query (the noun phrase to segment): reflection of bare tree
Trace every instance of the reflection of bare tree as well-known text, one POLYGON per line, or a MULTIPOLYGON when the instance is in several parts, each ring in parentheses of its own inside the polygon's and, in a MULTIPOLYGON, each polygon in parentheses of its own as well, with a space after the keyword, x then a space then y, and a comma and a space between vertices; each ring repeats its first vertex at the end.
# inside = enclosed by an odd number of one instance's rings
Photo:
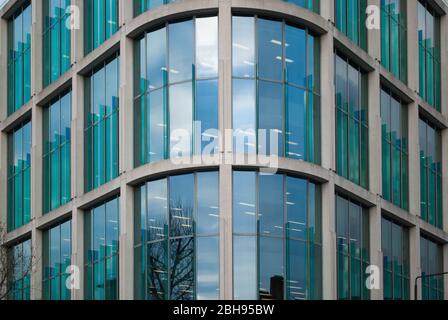
POLYGON ((3 245, 6 239, 7 230, 4 224, 0 223, 0 300, 7 300, 13 293, 15 288, 14 284, 16 283, 27 284, 27 287, 31 289, 30 277, 33 271, 33 264, 36 260, 34 257, 32 249, 30 251, 24 250, 15 250, 11 251, 3 245))
MULTIPOLYGON (((180 199, 170 206, 170 230, 157 221, 152 225, 156 225, 156 230, 163 228, 165 235, 164 239, 159 241, 148 244, 147 250, 148 260, 148 272, 147 283, 148 293, 152 299, 191 300, 194 298, 194 232, 193 209, 191 205, 185 208, 185 204, 180 199), (169 247, 169 257, 168 254, 168 245, 169 247), (168 274, 169 276, 169 286, 168 283, 168 274)), ((150 232, 161 232, 159 231, 150 230, 150 232)))

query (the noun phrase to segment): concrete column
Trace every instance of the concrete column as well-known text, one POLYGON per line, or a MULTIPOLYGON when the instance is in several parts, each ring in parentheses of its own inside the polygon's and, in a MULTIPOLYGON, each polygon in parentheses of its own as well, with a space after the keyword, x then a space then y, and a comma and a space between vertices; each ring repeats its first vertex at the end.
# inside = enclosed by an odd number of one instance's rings
POLYGON ((134 262, 133 238, 134 234, 133 225, 134 201, 134 190, 132 186, 127 185, 124 181, 121 186, 120 203, 120 237, 119 239, 120 243, 119 266, 119 300, 132 300, 134 296, 134 262))
POLYGON ((75 74, 72 81, 72 127, 71 156, 71 187, 72 199, 81 196, 84 192, 84 84, 83 77, 75 74))
POLYGON ((8 100, 8 83, 7 79, 8 71, 8 65, 7 61, 8 53, 8 24, 6 20, 0 18, 0 122, 7 118, 8 100))
POLYGON ((74 208, 72 214, 72 258, 71 256, 72 265, 77 267, 79 274, 78 273, 79 279, 75 275, 74 279, 79 280, 79 287, 74 286, 72 290, 71 295, 72 300, 84 300, 84 212, 78 208, 74 208))
MULTIPOLYGON (((370 240, 370 262, 372 266, 377 266, 382 274, 382 263, 383 255, 382 257, 381 238, 381 219, 382 215, 381 210, 381 199, 378 195, 376 206, 369 209, 370 240)), ((371 290, 371 300, 383 300, 383 283, 381 278, 380 286, 380 290, 371 290)), ((364 272, 367 270, 361 270, 364 272)))
MULTIPOLYGON (((232 159, 231 148, 227 145, 221 152, 222 162, 220 169, 220 189, 219 193, 220 197, 220 299, 224 299, 229 300, 233 298, 233 241, 232 218, 232 166, 223 163, 229 163, 226 159, 232 159)), ((222 134, 227 129, 232 129, 232 50, 231 43, 232 39, 231 20, 232 18, 230 1, 220 1, 218 18, 219 20, 219 84, 219 128, 222 134)), ((231 141, 225 141, 231 144, 231 141)))
POLYGON ((0 132, 0 150, 4 150, 4 152, 0 152, 0 225, 6 228, 7 226, 7 168, 7 164, 8 136, 6 133, 0 132))
POLYGON ((368 74, 368 106, 369 128, 369 181, 370 191, 375 194, 382 194, 381 165, 381 132, 380 97, 380 76, 377 70, 368 74))
MULTIPOLYGON (((421 263, 420 250, 420 227, 417 225, 409 230, 409 251, 410 257, 409 255, 410 267, 410 295, 411 299, 415 299, 414 294, 414 282, 416 278, 421 275, 421 268, 420 261, 421 263)), ((421 299, 421 280, 419 280, 418 283, 417 299, 421 299)))
POLYGON ((31 234, 32 248, 32 253, 33 261, 31 277, 31 300, 42 300, 43 298, 42 286, 43 264, 43 236, 41 230, 36 229, 35 223, 33 223, 32 236, 31 234))
POLYGON ((408 68, 408 84, 409 88, 418 93, 419 87, 419 68, 418 64, 419 58, 418 54, 419 50, 418 41, 418 33, 417 2, 415 1, 407 1, 407 50, 408 62, 407 60, 408 68))
POLYGON ((121 38, 120 47, 120 101, 119 124, 119 167, 120 173, 124 173, 133 169, 134 165, 133 158, 134 158, 133 127, 133 58, 133 40, 122 34, 121 38))
POLYGON ((36 219, 42 216, 42 188, 43 176, 42 178, 43 160, 42 158, 43 154, 43 109, 35 105, 34 104, 32 111, 32 141, 31 164, 31 215, 32 219, 36 219))
POLYGON ((419 115, 418 104, 414 102, 408 105, 408 139, 413 143, 409 143, 408 149, 409 155, 409 211, 411 215, 420 216, 420 157, 419 130, 419 115))
POLYGON ((80 28, 78 29, 74 28, 71 32, 71 58, 72 64, 75 64, 83 58, 84 54, 83 36, 84 24, 84 11, 83 0, 71 0, 72 5, 78 9, 71 13, 80 16, 71 18, 80 20, 75 22, 80 28))
POLYGON ((324 0, 325 1, 320 1, 320 15, 326 19, 334 23, 335 21, 334 13, 335 11, 334 5, 334 1, 330 1, 324 0))
MULTIPOLYGON (((336 155, 335 125, 335 104, 336 106, 335 97, 334 74, 334 42, 332 34, 325 34, 320 37, 321 45, 321 55, 320 59, 321 65, 321 70, 325 70, 324 76, 321 77, 321 164, 324 168, 335 171, 336 169, 336 155)), ((331 1, 323 1, 326 2, 333 2, 331 1)))
MULTIPOLYGON (((368 52, 369 54, 378 61, 381 61, 381 30, 379 29, 374 29, 368 30, 370 29, 367 30, 368 52)), ((368 6, 376 6, 379 10, 381 7, 381 0, 368 0, 367 3, 368 6)), ((362 21, 362 24, 365 24, 365 21, 362 21)), ((380 23, 380 20, 376 22, 380 23)))
POLYGON ((335 190, 334 179, 330 179, 330 182, 321 186, 322 194, 322 214, 322 273, 323 295, 323 300, 337 300, 337 281, 336 272, 337 268, 336 237, 335 198, 335 190))
POLYGON ((128 23, 133 19, 133 1, 131 2, 128 0, 119 0, 119 26, 122 27, 128 23))
POLYGON ((43 69, 42 71, 43 63, 43 42, 42 38, 43 30, 42 31, 43 25, 42 21, 43 13, 43 1, 32 1, 32 21, 31 44, 31 96, 35 95, 41 91, 43 87, 43 69))

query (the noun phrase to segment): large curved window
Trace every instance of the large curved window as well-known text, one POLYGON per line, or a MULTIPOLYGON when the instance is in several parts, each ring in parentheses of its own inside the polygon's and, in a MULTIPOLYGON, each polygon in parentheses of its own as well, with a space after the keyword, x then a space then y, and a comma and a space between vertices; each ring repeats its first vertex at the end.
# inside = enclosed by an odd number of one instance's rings
MULTIPOLYGON (((143 38, 135 43, 135 65, 134 69, 135 79, 134 107, 135 113, 135 166, 170 158, 201 153, 207 142, 212 139, 208 129, 218 129, 218 26, 217 17, 206 17, 167 24, 146 34, 143 38)), ((211 151, 216 153, 216 148, 211 151)))
POLYGON ((162 300, 219 299, 219 191, 218 172, 203 172, 192 174, 180 175, 149 182, 137 189, 135 200, 134 232, 135 238, 135 299, 162 300))
POLYGON ((321 259, 321 230, 320 187, 310 181, 283 175, 263 175, 255 172, 235 171, 233 175, 233 270, 234 299, 283 299, 294 300, 317 299, 322 298, 321 259))
POLYGON ((257 17, 234 16, 233 21, 233 119, 234 139, 234 152, 254 154, 276 155, 318 163, 320 162, 320 116, 319 71, 319 44, 316 38, 310 34, 308 30, 296 27, 281 21, 269 20, 257 17))

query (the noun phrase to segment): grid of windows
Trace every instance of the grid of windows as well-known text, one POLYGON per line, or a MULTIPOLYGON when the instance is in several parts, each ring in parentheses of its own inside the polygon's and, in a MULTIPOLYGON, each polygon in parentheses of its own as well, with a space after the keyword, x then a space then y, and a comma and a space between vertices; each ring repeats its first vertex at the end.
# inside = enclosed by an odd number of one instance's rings
POLYGON ((441 133, 427 121, 421 118, 419 122, 420 168, 420 192, 421 202, 420 215, 422 219, 439 228, 443 228, 442 181, 441 143, 441 133))
POLYGON ((213 300, 219 298, 219 183, 218 172, 203 172, 199 173, 174 176, 159 180, 148 182, 137 190, 135 201, 135 276, 135 294, 137 299, 160 300, 187 300, 202 299, 213 300))
POLYGON ((369 160, 368 149, 369 142, 367 91, 367 75, 358 67, 350 62, 351 61, 336 53, 335 56, 335 78, 336 100, 336 133, 337 155, 337 173, 355 183, 367 189, 369 184, 368 177, 369 160))
POLYGON ((337 285, 338 299, 343 300, 365 300, 370 298, 370 293, 365 284, 367 279, 366 268, 370 265, 369 260, 369 218, 367 209, 347 199, 337 195, 336 198, 336 221, 337 243, 337 285))
POLYGON ((407 21, 406 12, 406 0, 383 0, 381 3, 381 61, 384 67, 392 73, 403 82, 407 82, 407 29, 406 25, 407 21))
POLYGON ((21 125, 8 135, 8 223, 8 231, 12 231, 30 222, 31 214, 31 147, 32 143, 31 128, 31 122, 21 124, 21 125))
POLYGON ((43 212, 47 213, 69 202, 71 198, 71 123, 71 91, 60 96, 46 107, 43 113, 43 139, 44 143, 43 168, 43 212))
POLYGON ((118 281, 119 259, 118 261, 119 249, 119 198, 115 198, 87 212, 84 219, 85 263, 84 273, 85 289, 85 299, 90 300, 114 300, 118 299, 118 292, 119 288, 118 281))
POLYGON ((266 175, 245 171, 234 171, 233 176, 233 275, 234 299, 286 300, 313 300, 322 298, 322 272, 320 187, 310 181, 280 174, 274 175, 266 175))
POLYGON ((118 16, 119 9, 118 0, 84 0, 84 51, 86 55, 98 47, 113 35, 118 29, 118 16))
POLYGON ((10 270, 8 274, 8 284, 9 288, 8 293, 9 295, 8 300, 30 300, 31 296, 31 284, 32 262, 32 255, 31 238, 14 246, 8 250, 8 265, 10 266, 10 270))
POLYGON ((440 274, 443 270, 443 257, 442 246, 422 236, 420 240, 421 268, 423 276, 429 276, 422 279, 422 300, 444 300, 444 276, 430 276, 431 275, 440 274))
POLYGON ((89 191, 98 187, 110 181, 118 176, 119 167, 118 158, 119 146, 118 135, 119 125, 118 121, 119 113, 119 82, 120 78, 119 71, 120 59, 117 54, 113 59, 105 62, 98 68, 92 71, 91 76, 85 79, 85 128, 84 132, 85 164, 85 190, 89 191))
POLYGON ((42 282, 43 298, 45 300, 71 300, 71 293, 67 283, 69 276, 70 269, 68 269, 71 264, 71 221, 68 221, 43 232, 43 278, 42 282))
POLYGON ((367 4, 367 0, 335 0, 335 24, 338 29, 360 47, 365 50, 367 50, 367 31, 365 23, 367 17, 366 12, 367 4))
POLYGON ((427 1, 417 2, 418 24, 419 58, 419 93, 422 98, 439 111, 441 110, 441 74, 440 51, 440 24, 438 16, 435 13, 429 6, 427 1))
POLYGON ((43 83, 44 88, 57 79, 71 67, 71 46, 70 42, 71 36, 71 31, 67 26, 67 20, 70 19, 70 11, 69 13, 70 0, 43 0, 43 7, 44 16, 43 23, 43 83))
POLYGON ((381 234, 383 261, 383 280, 384 300, 408 300, 410 297, 410 280, 409 247, 409 237, 407 228, 400 225, 387 218, 383 217, 382 220, 381 234))
POLYGON ((29 101, 31 97, 31 34, 32 16, 31 18, 32 7, 29 0, 19 8, 8 22, 8 79, 7 83, 8 87, 8 114, 11 114, 17 110, 23 105, 29 101))
POLYGON ((167 24, 161 28, 148 33, 139 41, 135 42, 135 91, 134 95, 135 113, 135 166, 170 158, 188 156, 193 154, 209 153, 213 154, 217 152, 218 106, 218 17, 208 17, 167 24))
POLYGON ((268 20, 263 18, 234 16, 232 22, 233 38, 232 42, 233 56, 233 110, 234 152, 239 153, 274 155, 320 163, 320 99, 319 58, 319 43, 307 29, 294 26, 281 21, 268 20))
POLYGON ((384 87, 381 91, 381 109, 382 131, 382 190, 383 198, 404 209, 408 209, 408 174, 408 142, 407 111, 406 107, 403 103, 384 87))

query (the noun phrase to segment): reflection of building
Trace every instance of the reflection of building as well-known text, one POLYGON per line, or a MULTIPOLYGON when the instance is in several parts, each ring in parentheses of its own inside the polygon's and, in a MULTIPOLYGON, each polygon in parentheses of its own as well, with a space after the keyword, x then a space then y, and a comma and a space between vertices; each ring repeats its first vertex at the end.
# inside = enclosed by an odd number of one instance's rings
MULTIPOLYGON (((421 271, 426 274, 447 271, 448 218, 447 214, 448 122, 446 60, 447 45, 445 38, 448 6, 442 1, 381 0, 381 31, 367 31, 364 27, 364 1, 328 0, 315 1, 246 0, 241 11, 241 0, 188 1, 71 0, 82 16, 81 31, 65 28, 69 13, 66 1, 9 0, 0 10, 0 45, 0 221, 9 225, 7 248, 20 248, 25 240, 42 249, 42 262, 16 297, 76 299, 383 299, 412 299, 411 284, 421 271), (248 152, 252 157, 264 150, 279 155, 277 175, 261 173, 264 158, 248 157, 254 163, 240 163, 231 156, 248 152), (226 159, 228 163, 175 163, 174 156, 197 154, 208 149, 226 159), (81 290, 64 291, 63 282, 69 262, 81 270, 81 290), (382 290, 370 291, 365 287, 366 269, 371 264, 382 268, 382 290), (234 145, 228 140, 222 153, 209 144, 222 130, 233 128, 235 133, 234 145), (264 139, 258 128, 275 134, 278 140, 264 139)), ((448 280, 419 281, 419 297, 435 299, 447 297, 448 280)))

